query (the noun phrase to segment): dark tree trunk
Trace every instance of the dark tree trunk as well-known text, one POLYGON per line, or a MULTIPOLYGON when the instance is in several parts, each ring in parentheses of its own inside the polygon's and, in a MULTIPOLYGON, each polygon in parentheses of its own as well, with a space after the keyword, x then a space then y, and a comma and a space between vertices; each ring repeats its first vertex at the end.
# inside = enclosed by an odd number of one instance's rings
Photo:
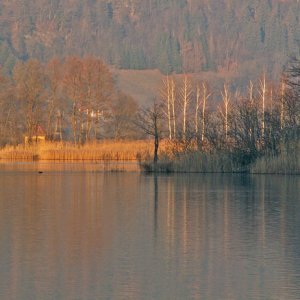
POLYGON ((158 120, 156 116, 154 119, 154 156, 153 160, 154 166, 154 172, 158 171, 157 170, 158 155, 159 141, 158 125, 157 122, 158 120))
POLYGON ((159 139, 157 135, 155 136, 154 149, 154 158, 153 160, 155 168, 157 166, 158 158, 158 153, 159 143, 159 139))

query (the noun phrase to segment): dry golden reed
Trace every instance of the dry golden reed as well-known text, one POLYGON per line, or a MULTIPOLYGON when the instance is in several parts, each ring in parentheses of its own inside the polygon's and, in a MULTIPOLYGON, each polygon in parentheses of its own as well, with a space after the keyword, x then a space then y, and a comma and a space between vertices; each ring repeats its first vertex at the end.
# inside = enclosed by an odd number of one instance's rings
MULTIPOLYGON (((149 140, 142 140, 134 141, 126 140, 122 141, 106 140, 100 142, 90 143, 78 146, 71 143, 48 142, 39 144, 11 146, 8 146, 0 150, 0 159, 11 160, 44 160, 67 161, 132 161, 143 160, 152 157, 153 149, 153 141, 149 140)), ((161 147, 163 150, 163 142, 161 147)))

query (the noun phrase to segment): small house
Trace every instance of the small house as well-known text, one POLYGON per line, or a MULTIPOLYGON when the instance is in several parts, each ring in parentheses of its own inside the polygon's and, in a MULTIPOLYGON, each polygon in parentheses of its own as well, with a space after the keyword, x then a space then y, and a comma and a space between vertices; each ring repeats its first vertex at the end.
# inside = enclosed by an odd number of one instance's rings
MULTIPOLYGON (((39 125, 36 125, 33 130, 31 138, 31 142, 40 143, 44 143, 46 139, 46 133, 44 129, 39 125)), ((25 135, 25 144, 28 144, 29 142, 29 134, 25 135)))

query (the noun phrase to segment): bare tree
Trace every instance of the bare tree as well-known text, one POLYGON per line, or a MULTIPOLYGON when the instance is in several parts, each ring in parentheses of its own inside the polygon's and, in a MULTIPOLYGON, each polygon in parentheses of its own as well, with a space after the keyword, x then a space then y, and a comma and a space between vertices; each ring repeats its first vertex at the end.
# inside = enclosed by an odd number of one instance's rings
POLYGON ((228 136, 229 124, 228 118, 229 112, 230 95, 229 93, 228 86, 225 84, 224 83, 223 91, 221 92, 223 103, 222 107, 219 109, 223 119, 224 124, 225 140, 227 141, 228 136))
POLYGON ((261 121, 262 135, 262 139, 264 139, 265 133, 265 110, 267 91, 266 80, 266 76, 264 72, 262 79, 259 80, 259 92, 261 104, 261 121))
POLYGON ((173 138, 176 139, 176 111, 175 106, 176 102, 175 97, 175 83, 173 78, 170 83, 171 87, 171 102, 172 112, 173 128, 173 138))
POLYGON ((86 57, 82 60, 83 66, 83 70, 82 77, 83 81, 82 98, 83 98, 82 102, 85 110, 84 119, 82 125, 82 131, 81 135, 85 137, 85 141, 89 141, 93 126, 96 126, 95 121, 95 117, 96 112, 103 111, 101 112, 108 111, 112 112, 113 106, 114 92, 114 88, 113 79, 111 74, 109 70, 104 64, 101 60, 93 57, 86 57))
POLYGON ((24 112, 26 120, 27 133, 29 138, 28 139, 31 143, 34 130, 42 118, 42 106, 45 105, 46 91, 45 85, 46 81, 43 67, 39 61, 35 60, 30 60, 27 62, 18 62, 14 69, 14 80, 15 80, 18 97, 21 101, 22 107, 24 108, 24 112))
POLYGON ((284 128, 285 108, 285 103, 286 85, 285 81, 282 77, 280 84, 280 129, 282 130, 284 128))
POLYGON ((98 115, 105 110, 107 111, 111 110, 114 88, 112 76, 108 69, 101 60, 91 57, 87 57, 82 59, 77 57, 70 57, 65 61, 64 68, 64 76, 63 81, 66 93, 71 101, 72 103, 72 121, 74 144, 78 142, 82 143, 89 140, 92 131, 92 127, 97 125, 93 116, 98 115))
POLYGON ((202 144, 204 140, 205 130, 206 110, 207 102, 208 98, 212 95, 207 93, 207 87, 205 83, 202 84, 203 89, 202 102, 202 125, 201 140, 202 144))
POLYGON ((196 95, 195 112, 195 129, 196 139, 198 139, 199 126, 198 125, 199 114, 198 111, 199 113, 200 99, 200 89, 199 84, 197 84, 196 89, 196 95))
POLYGON ((54 139, 55 134, 59 133, 60 141, 62 141, 62 129, 63 107, 63 103, 62 94, 61 90, 62 86, 61 82, 63 73, 61 61, 57 59, 53 59, 48 62, 46 69, 46 73, 48 77, 49 81, 49 87, 48 108, 47 127, 46 129, 48 138, 54 139))
POLYGON ((187 75, 184 75, 182 88, 181 89, 180 93, 182 106, 183 120, 182 130, 183 136, 183 140, 187 139, 186 138, 187 128, 187 121, 188 115, 187 117, 190 102, 192 98, 192 93, 193 93, 192 89, 192 85, 190 80, 187 75))
POLYGON ((240 159, 245 162, 250 162, 257 158, 259 153, 260 149, 258 142, 260 138, 261 134, 260 125, 258 117, 258 113, 259 107, 257 103, 253 97, 252 99, 252 85, 250 82, 249 91, 249 98, 244 98, 240 97, 236 99, 236 102, 233 108, 233 117, 231 120, 231 130, 230 137, 234 140, 233 146, 236 153, 240 153, 240 159))
POLYGON ((206 115, 206 113, 207 101, 210 96, 210 94, 208 94, 207 87, 206 83, 202 83, 202 92, 201 94, 200 86, 201 85, 197 84, 196 89, 196 93, 195 114, 195 133, 198 144, 199 130, 199 111, 201 108, 201 142, 203 143, 205 136, 206 115))
POLYGON ((78 141, 78 133, 80 125, 79 117, 80 109, 82 105, 81 100, 82 100, 81 96, 82 86, 82 64, 81 60, 77 57, 70 57, 65 60, 64 67, 63 83, 66 94, 71 101, 72 107, 71 119, 73 131, 73 139, 75 146, 78 141))
POLYGON ((166 107, 166 109, 165 113, 167 117, 168 124, 169 140, 172 140, 172 131, 171 118, 172 120, 171 111, 171 104, 172 106, 171 99, 172 92, 171 89, 171 79, 170 81, 168 74, 166 78, 167 79, 163 79, 163 87, 161 91, 161 95, 164 103, 166 107))
POLYGON ((132 123, 137 112, 137 104, 134 99, 129 96, 119 92, 112 106, 111 113, 111 126, 108 126, 113 130, 112 134, 115 139, 127 138, 134 136, 135 132, 135 128, 133 128, 132 123))
POLYGON ((0 146, 4 145, 8 143, 16 144, 16 143, 20 142, 20 134, 19 134, 22 129, 22 119, 20 119, 20 111, 18 108, 18 103, 16 98, 14 85, 11 78, 6 77, 1 75, 1 68, 0 71, 0 146))
POLYGON ((154 153, 153 158, 154 170, 157 170, 158 155, 159 143, 163 136, 163 130, 162 123, 164 115, 161 103, 157 103, 155 99, 151 107, 145 108, 140 109, 138 113, 134 122, 138 129, 142 130, 146 134, 150 136, 154 137, 154 153))
POLYGON ((285 105, 285 117, 286 123, 285 125, 289 128, 295 128, 300 125, 300 100, 299 102, 300 96, 300 58, 292 58, 289 65, 288 69, 285 74, 287 78, 286 81, 285 105))

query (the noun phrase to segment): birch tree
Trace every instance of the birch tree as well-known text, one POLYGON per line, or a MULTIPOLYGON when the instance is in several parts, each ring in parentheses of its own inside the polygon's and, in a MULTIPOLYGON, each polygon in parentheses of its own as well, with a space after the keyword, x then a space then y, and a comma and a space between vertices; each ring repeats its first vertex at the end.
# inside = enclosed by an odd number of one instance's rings
POLYGON ((201 93, 200 86, 201 85, 197 84, 196 91, 196 96, 195 115, 195 129, 196 137, 198 140, 199 132, 199 110, 201 110, 201 142, 203 143, 205 136, 206 116, 206 111, 207 101, 210 96, 208 93, 207 87, 205 83, 202 83, 202 95, 201 93))
POLYGON ((176 111, 175 106, 176 102, 175 93, 175 82, 173 78, 170 83, 171 89, 171 106, 173 125, 173 138, 176 139, 176 131, 177 133, 176 126, 176 111))
POLYGON ((188 115, 187 117, 190 102, 192 98, 192 85, 190 80, 187 75, 184 75, 182 88, 181 89, 180 93, 182 106, 183 120, 182 128, 183 138, 184 142, 186 140, 187 122, 188 115))
POLYGON ((285 100, 286 88, 285 80, 281 79, 280 86, 280 129, 282 130, 284 127, 284 104, 285 100))
POLYGON ((195 129, 196 139, 198 139, 199 126, 198 125, 199 115, 198 111, 199 113, 200 99, 200 89, 199 84, 197 84, 196 89, 196 96, 195 113, 195 129))
POLYGON ((172 84, 170 79, 169 78, 168 74, 166 78, 167 79, 163 79, 163 88, 161 92, 163 100, 164 103, 166 107, 166 111, 165 113, 167 117, 168 127, 168 133, 169 140, 172 140, 172 134, 173 134, 172 130, 172 126, 171 122, 172 120, 171 111, 172 101, 171 97, 172 95, 171 84, 172 84))
POLYGON ((230 96, 229 92, 228 87, 225 83, 223 89, 223 90, 221 93, 222 97, 223 107, 219 109, 222 116, 223 120, 225 136, 225 140, 227 141, 228 135, 229 126, 228 117, 229 110, 230 96))
POLYGON ((207 101, 210 96, 210 94, 208 94, 207 87, 205 83, 202 84, 203 89, 202 104, 202 125, 201 140, 202 144, 204 140, 206 120, 206 109, 207 101))
POLYGON ((262 79, 259 80, 259 92, 261 104, 261 123, 262 139, 264 139, 265 135, 265 108, 267 92, 266 80, 266 76, 264 72, 262 79))

